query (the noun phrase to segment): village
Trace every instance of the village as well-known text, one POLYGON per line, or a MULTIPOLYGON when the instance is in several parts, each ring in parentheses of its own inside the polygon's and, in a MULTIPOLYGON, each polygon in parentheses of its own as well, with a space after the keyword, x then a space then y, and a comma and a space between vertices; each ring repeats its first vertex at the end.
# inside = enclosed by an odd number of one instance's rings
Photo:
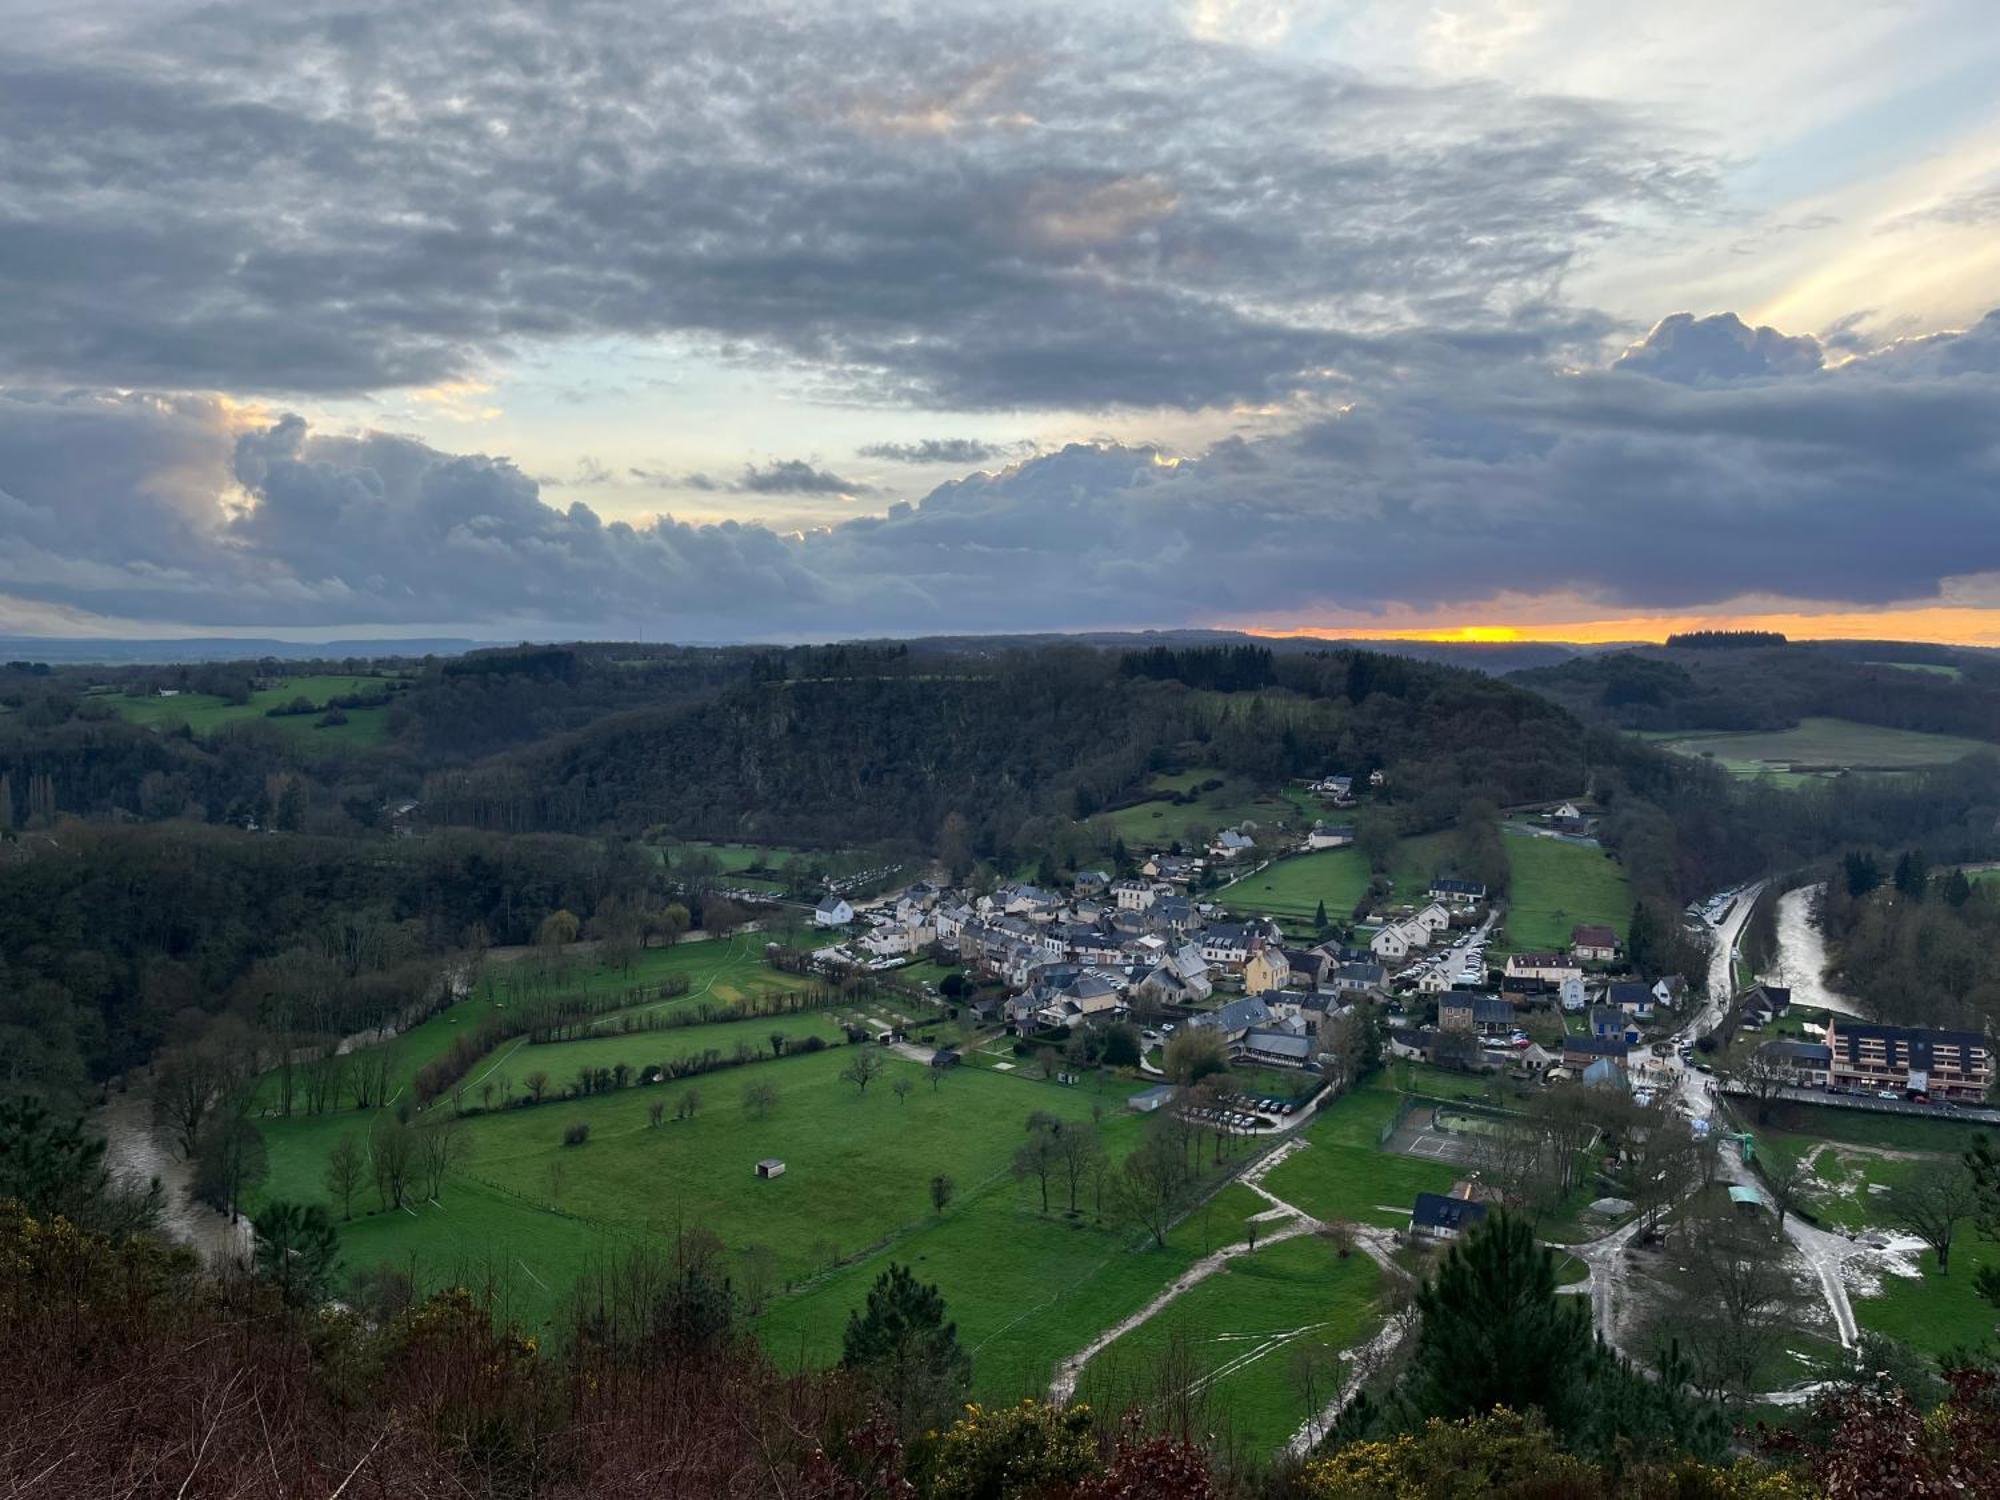
MULTIPOLYGON (((1061 887, 1007 880, 983 892, 922 880, 869 900, 830 892, 811 914, 825 941, 812 956, 827 973, 926 970, 943 978, 924 982, 954 1017, 1025 1054, 1034 1049, 1096 1059, 1104 1030, 1129 1023, 1140 1035, 1143 1072, 1161 1075, 1165 1047, 1180 1027, 1213 1035, 1230 1067, 1293 1076, 1291 1096, 1301 1102, 1352 1075, 1342 1056, 1364 1032, 1382 1056, 1544 1088, 1568 1085, 1619 1091, 1641 1108, 1692 1090, 1914 1112, 1980 1111, 1995 1079, 1995 1049, 1979 1034, 1866 1024, 1854 1016, 1791 1017, 1789 989, 1767 982, 1740 983, 1733 967, 1705 975, 1639 973, 1614 926, 1580 921, 1560 949, 1506 948, 1506 905, 1477 881, 1435 874, 1414 899, 1362 912, 1335 937, 1326 923, 1277 918, 1236 897, 1241 866, 1261 849, 1249 831, 1225 828, 1198 850, 1173 848, 1139 855, 1130 874, 1083 868, 1061 887)), ((1270 865, 1353 845, 1353 825, 1316 819, 1270 865)), ((1536 834, 1591 844, 1592 815, 1573 801, 1539 811, 1536 834)), ((1309 789, 1339 810, 1356 805, 1351 777, 1324 776, 1309 789)), ((1689 931, 1705 943, 1731 902, 1689 911, 1689 931)), ((1174 1091, 1163 1085, 1134 1105, 1157 1109, 1174 1091)), ((1697 1134, 1707 1119, 1680 1104, 1697 1134)))

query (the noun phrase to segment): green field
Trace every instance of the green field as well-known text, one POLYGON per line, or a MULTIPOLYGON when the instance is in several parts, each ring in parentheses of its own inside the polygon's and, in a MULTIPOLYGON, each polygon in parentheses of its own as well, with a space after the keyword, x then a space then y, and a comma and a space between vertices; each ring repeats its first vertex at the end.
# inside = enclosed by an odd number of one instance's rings
POLYGON ((1264 791, 1253 779, 1206 768, 1154 775, 1147 789, 1163 795, 1110 812, 1107 816, 1125 843, 1134 848, 1161 848, 1183 840, 1191 827, 1213 832, 1249 820, 1266 827, 1282 823, 1295 830, 1305 828, 1318 813, 1308 799, 1264 791), (1168 795, 1190 792, 1210 780, 1221 781, 1221 787, 1199 793, 1193 803, 1175 804, 1168 795))
POLYGON ((1656 742, 1679 753, 1712 758, 1734 774, 1754 776, 1788 771, 1845 769, 1899 771, 1948 764, 1968 754, 1994 747, 1978 740, 1874 726, 1840 719, 1807 717, 1789 730, 1687 734, 1661 738, 1656 742))
POLYGON ((1963 676, 1963 670, 1959 667, 1947 664, 1907 662, 1888 662, 1879 661, 1863 663, 1864 665, 1890 668, 1936 676, 1952 680, 1960 680, 1963 676))
MULTIPOLYGON (((1324 901, 1330 922, 1344 922, 1371 883, 1368 865, 1357 849, 1350 847, 1284 857, 1257 873, 1223 888, 1216 897, 1235 912, 1273 917, 1290 931, 1309 931, 1319 902, 1324 901)), ((1421 904, 1447 850, 1448 834, 1431 834, 1400 840, 1388 874, 1398 901, 1421 904)))
POLYGON ((1379 1322, 1382 1270, 1358 1250, 1343 1259, 1324 1240, 1304 1235, 1235 1258, 1149 1320, 1120 1337, 1091 1362, 1079 1383, 1080 1398, 1115 1410, 1138 1404, 1157 1411, 1180 1399, 1199 1413, 1199 1429, 1216 1433, 1225 1448, 1264 1457, 1278 1449, 1337 1391, 1344 1367, 1338 1354, 1367 1338, 1379 1322))
POLYGON ((1353 1221, 1391 1227, 1405 1226, 1417 1191, 1446 1192, 1461 1174, 1449 1163, 1384 1153, 1378 1146, 1380 1135, 1395 1113, 1399 1097, 1386 1073, 1320 1111, 1304 1132, 1309 1145, 1272 1169, 1264 1181, 1269 1191, 1320 1219, 1353 1221))
POLYGON ((355 746, 381 743, 388 734, 388 707, 346 709, 347 724, 318 728, 315 715, 266 716, 266 711, 304 697, 322 707, 334 696, 378 691, 393 679, 372 676, 302 675, 281 679, 277 686, 253 692, 247 702, 238 705, 211 695, 184 693, 175 697, 104 695, 94 700, 107 704, 131 722, 161 728, 186 724, 197 736, 206 736, 226 726, 249 721, 265 722, 311 742, 355 746))
POLYGON ((1611 926, 1624 940, 1633 903, 1625 874, 1603 849, 1550 838, 1516 834, 1506 840, 1511 872, 1504 946, 1510 951, 1538 951, 1567 948, 1572 928, 1581 922, 1611 926))

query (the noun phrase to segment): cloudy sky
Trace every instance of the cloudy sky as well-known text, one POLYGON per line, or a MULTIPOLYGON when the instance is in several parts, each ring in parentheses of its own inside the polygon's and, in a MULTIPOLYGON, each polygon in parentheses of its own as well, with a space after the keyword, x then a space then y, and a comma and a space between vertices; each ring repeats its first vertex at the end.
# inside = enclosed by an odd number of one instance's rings
POLYGON ((609 635, 696 640, 1176 625, 1633 638, 1699 619, 1776 620, 1797 632, 2000 641, 2000 236, 2000 37, 1987 0, 1436 0, 1067 0, 1062 6, 664 3, 0 1, 0 633, 609 635))

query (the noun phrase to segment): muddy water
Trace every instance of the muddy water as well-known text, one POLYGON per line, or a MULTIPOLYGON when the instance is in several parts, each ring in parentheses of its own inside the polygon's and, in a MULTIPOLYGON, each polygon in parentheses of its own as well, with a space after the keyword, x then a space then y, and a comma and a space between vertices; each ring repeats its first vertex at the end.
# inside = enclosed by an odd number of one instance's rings
POLYGON ((1790 890, 1779 898, 1776 914, 1776 947, 1773 958, 1760 978, 1791 988, 1794 1003, 1854 1016, 1862 1015, 1858 1002, 1829 987, 1825 977, 1828 959, 1824 937, 1812 917, 1812 905, 1822 887, 1812 886, 1790 890))
POLYGON ((194 1200, 188 1192, 192 1166, 175 1154, 152 1122, 150 1090, 144 1083, 135 1082, 125 1093, 114 1093, 93 1119, 107 1141, 106 1164, 114 1174, 143 1184, 156 1176, 165 1189, 161 1228, 170 1238, 196 1249, 210 1265, 244 1263, 251 1253, 252 1237, 247 1221, 231 1222, 227 1217, 194 1200))

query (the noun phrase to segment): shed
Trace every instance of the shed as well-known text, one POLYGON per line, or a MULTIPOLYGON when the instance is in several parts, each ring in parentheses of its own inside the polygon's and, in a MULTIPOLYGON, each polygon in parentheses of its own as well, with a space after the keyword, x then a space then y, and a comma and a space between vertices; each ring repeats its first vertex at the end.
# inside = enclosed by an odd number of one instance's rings
POLYGON ((755 1173, 759 1178, 770 1179, 783 1175, 786 1169, 785 1163, 782 1159, 774 1158, 767 1158, 756 1162, 755 1173))

